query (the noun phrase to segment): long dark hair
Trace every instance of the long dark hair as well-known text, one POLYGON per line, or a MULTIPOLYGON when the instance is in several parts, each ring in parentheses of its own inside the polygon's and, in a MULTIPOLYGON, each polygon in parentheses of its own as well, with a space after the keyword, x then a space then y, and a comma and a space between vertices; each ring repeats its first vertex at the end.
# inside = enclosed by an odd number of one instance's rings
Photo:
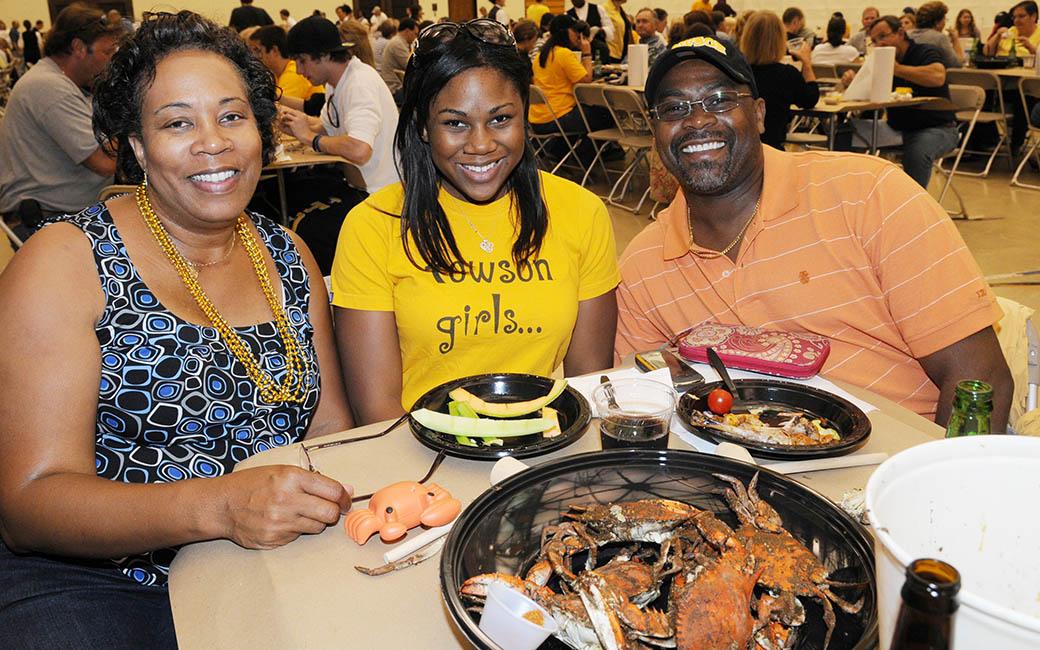
MULTIPOLYGON (((471 36, 465 29, 459 29, 455 36, 416 52, 409 61, 403 85, 404 97, 395 138, 395 147, 398 153, 398 170, 405 190, 401 218, 401 234, 407 256, 414 265, 421 268, 412 255, 408 241, 409 232, 421 258, 430 269, 437 272, 450 273, 453 261, 465 262, 459 250, 446 215, 438 200, 440 180, 428 143, 422 137, 428 123, 431 107, 439 92, 455 77, 468 70, 485 67, 495 70, 514 86, 522 100, 523 118, 525 122, 529 105, 530 66, 523 56, 512 46, 484 42, 471 36)), ((510 210, 519 222, 513 225, 517 235, 512 250, 513 260, 519 265, 537 254, 548 227, 548 212, 542 196, 541 183, 534 153, 529 143, 525 141, 523 157, 504 182, 511 198, 510 210)))
POLYGON ((141 109, 146 90, 154 80, 156 67, 163 58, 174 52, 193 50, 212 52, 224 57, 238 70, 244 84, 248 100, 256 121, 262 144, 262 159, 265 166, 272 159, 275 146, 273 122, 277 114, 275 101, 277 89, 273 75, 250 50, 244 40, 229 28, 219 26, 194 12, 182 11, 176 14, 152 14, 152 19, 144 21, 131 38, 125 41, 96 81, 93 94, 93 128, 96 140, 103 145, 113 141, 116 145, 119 174, 133 184, 140 182, 144 176, 129 142, 130 136, 139 137, 141 133, 141 109))
POLYGON ((545 67, 553 49, 558 46, 568 48, 571 44, 568 30, 574 27, 576 23, 575 19, 567 14, 562 14, 553 18, 549 28, 550 36, 543 45, 539 54, 539 63, 541 67, 545 67))

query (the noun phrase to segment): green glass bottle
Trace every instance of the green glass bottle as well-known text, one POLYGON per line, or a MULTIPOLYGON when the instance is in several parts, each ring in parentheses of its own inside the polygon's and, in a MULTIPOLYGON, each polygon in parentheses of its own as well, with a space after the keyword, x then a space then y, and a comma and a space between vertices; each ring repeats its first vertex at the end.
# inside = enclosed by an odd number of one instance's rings
POLYGON ((594 56, 593 73, 593 78, 600 78, 603 76, 602 63, 601 56, 599 51, 597 51, 594 56))
POLYGON ((917 559, 906 567, 906 578, 901 591, 902 599, 889 650, 948 650, 952 647, 953 635, 953 617, 959 605, 956 599, 960 586, 960 577, 958 571, 947 563, 934 559, 917 559))
POLYGON ((974 435, 990 434, 990 418, 993 407, 993 388, 988 384, 978 380, 962 380, 956 386, 952 412, 947 427, 946 438, 974 435))

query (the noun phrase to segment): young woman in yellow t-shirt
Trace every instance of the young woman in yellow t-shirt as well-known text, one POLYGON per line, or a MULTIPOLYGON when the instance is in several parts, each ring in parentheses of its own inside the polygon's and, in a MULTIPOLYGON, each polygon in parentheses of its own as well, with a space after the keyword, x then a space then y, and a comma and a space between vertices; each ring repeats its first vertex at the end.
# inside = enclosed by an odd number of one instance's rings
POLYGON ((561 362, 567 374, 587 373, 611 366, 616 314, 616 251, 609 217, 599 198, 571 182, 539 171, 525 134, 530 71, 508 32, 492 20, 477 20, 462 24, 440 23, 421 33, 406 73, 404 95, 395 142, 403 182, 376 192, 349 214, 340 233, 332 276, 337 336, 348 391, 360 423, 397 417, 429 389, 455 378, 489 372, 519 372, 549 375, 561 362))

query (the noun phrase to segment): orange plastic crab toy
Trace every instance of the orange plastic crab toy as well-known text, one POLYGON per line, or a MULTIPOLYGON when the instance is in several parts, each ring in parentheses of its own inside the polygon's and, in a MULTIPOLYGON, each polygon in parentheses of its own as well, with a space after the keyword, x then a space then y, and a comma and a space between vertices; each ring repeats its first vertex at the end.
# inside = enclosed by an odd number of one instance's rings
POLYGON ((358 545, 363 545, 377 531, 384 542, 391 542, 400 538, 411 528, 421 524, 432 527, 445 525, 455 519, 461 510, 461 502, 435 484, 423 485, 413 481, 403 481, 385 487, 376 492, 369 501, 369 508, 350 511, 343 522, 346 532, 358 545))

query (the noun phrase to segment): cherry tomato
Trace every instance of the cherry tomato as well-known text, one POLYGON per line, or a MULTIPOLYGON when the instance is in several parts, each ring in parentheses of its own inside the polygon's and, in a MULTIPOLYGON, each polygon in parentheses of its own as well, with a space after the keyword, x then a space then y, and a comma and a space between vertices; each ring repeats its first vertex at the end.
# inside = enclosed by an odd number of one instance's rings
POLYGON ((711 391, 708 396, 707 401, 709 408, 715 413, 721 415, 727 413, 731 410, 733 403, 733 396, 727 391, 721 388, 716 388, 711 391))

